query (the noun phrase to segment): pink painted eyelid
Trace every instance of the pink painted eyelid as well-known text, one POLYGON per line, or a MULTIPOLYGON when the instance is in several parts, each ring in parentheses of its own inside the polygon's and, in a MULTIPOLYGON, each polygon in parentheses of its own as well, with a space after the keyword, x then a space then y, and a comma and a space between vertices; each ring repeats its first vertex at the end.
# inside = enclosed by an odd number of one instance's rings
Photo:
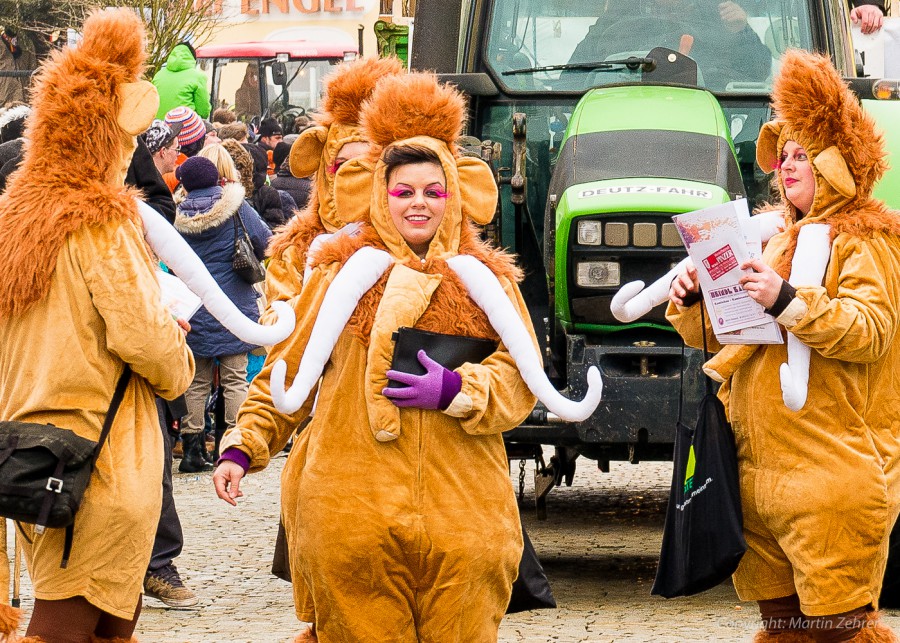
MULTIPOLYGON (((391 190, 387 190, 389 195, 395 197, 399 197, 403 195, 407 190, 406 188, 396 188, 391 190)), ((435 198, 445 198, 449 197, 449 193, 445 192, 442 188, 429 188, 435 192, 435 198)))

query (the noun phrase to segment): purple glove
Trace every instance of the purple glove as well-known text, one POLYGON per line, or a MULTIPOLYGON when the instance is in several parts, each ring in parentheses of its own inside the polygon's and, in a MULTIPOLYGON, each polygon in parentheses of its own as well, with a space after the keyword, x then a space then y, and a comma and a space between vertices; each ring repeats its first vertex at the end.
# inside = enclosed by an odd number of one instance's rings
POLYGON ((390 370, 386 374, 388 378, 407 385, 404 387, 386 388, 382 390, 383 395, 389 398, 397 407, 408 407, 432 410, 445 410, 460 391, 462 384, 462 377, 457 373, 442 366, 427 356, 424 350, 419 350, 417 356, 418 360, 428 373, 420 376, 398 371, 390 370))

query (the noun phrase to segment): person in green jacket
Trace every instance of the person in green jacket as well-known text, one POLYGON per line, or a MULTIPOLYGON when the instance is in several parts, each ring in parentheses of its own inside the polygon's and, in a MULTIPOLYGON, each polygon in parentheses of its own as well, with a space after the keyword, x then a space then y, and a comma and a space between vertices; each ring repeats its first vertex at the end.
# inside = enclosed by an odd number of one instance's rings
POLYGON ((182 42, 175 46, 170 53, 165 66, 157 72, 152 81, 159 94, 160 102, 157 118, 163 119, 168 111, 176 107, 183 106, 191 108, 203 119, 207 119, 211 111, 207 76, 196 67, 196 52, 188 42, 182 42))

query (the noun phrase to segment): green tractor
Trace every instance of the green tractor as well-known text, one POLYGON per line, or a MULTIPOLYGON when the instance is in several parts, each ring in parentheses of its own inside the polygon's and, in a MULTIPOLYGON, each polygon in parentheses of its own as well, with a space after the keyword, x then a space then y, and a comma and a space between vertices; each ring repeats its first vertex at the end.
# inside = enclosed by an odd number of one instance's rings
MULTIPOLYGON (((611 460, 670 460, 679 408, 690 423, 704 389, 699 352, 686 347, 664 318, 662 305, 647 308, 643 317, 617 320, 613 298, 624 285, 637 281, 653 283, 686 256, 670 215, 745 197, 752 207, 772 197, 768 179, 755 164, 755 144, 761 125, 771 118, 769 90, 783 52, 792 47, 826 52, 885 130, 890 149, 900 149, 900 101, 875 100, 900 97, 896 83, 865 78, 853 48, 846 3, 829 0, 737 0, 738 11, 725 21, 715 0, 446 0, 417 4, 410 67, 435 71, 471 96, 467 146, 494 165, 501 190, 498 217, 485 233, 517 253, 527 274, 522 290, 542 342, 549 376, 565 395, 579 400, 585 393, 588 367, 598 366, 604 381, 603 402, 584 422, 564 422, 539 404, 525 423, 505 435, 510 459, 521 459, 520 491, 524 484, 525 460, 535 458, 535 497, 539 518, 545 512, 545 496, 555 485, 572 482, 577 457, 586 456, 606 472, 611 460), (544 446, 555 447, 555 456, 546 464, 542 455, 544 446)), ((876 194, 900 208, 898 174, 887 175, 876 194)))

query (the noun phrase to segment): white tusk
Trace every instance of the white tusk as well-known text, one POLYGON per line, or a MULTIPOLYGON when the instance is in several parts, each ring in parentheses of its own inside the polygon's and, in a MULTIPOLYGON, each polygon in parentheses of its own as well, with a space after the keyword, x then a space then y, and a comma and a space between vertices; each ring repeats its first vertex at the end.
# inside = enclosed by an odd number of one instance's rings
POLYGON ((142 218, 147 242, 160 259, 177 274, 190 290, 200 297, 204 305, 211 315, 243 342, 261 346, 269 346, 281 342, 293 332, 296 322, 294 311, 287 302, 274 302, 270 305, 277 315, 276 324, 269 326, 261 325, 246 317, 224 293, 201 260, 177 231, 156 211, 144 202, 137 200, 138 208, 142 218))
POLYGON ((299 368, 290 388, 285 390, 287 364, 282 358, 273 364, 270 376, 270 384, 272 399, 276 409, 284 414, 293 414, 303 405, 321 375, 339 337, 363 295, 376 283, 392 263, 393 259, 387 252, 366 246, 356 251, 348 260, 335 277, 324 297, 300 362, 299 368))
POLYGON ((531 392, 553 413, 566 421, 579 422, 588 418, 594 411, 601 400, 603 384, 599 370, 594 365, 589 368, 587 374, 588 391, 583 400, 579 402, 565 398, 555 389, 546 376, 530 336, 512 303, 494 274, 473 256, 459 255, 448 259, 448 263, 466 287, 469 295, 486 314, 491 324, 515 362, 523 379, 531 392))
POLYGON ((688 264, 693 265, 689 257, 686 257, 668 272, 645 289, 642 281, 630 282, 621 287, 611 301, 611 311, 616 319, 624 323, 630 323, 647 314, 654 308, 667 300, 670 286, 672 281, 688 264))
MULTIPOLYGON (((621 287, 611 301, 611 311, 614 317, 621 322, 628 323, 635 321, 666 301, 668 297, 669 288, 672 281, 688 263, 690 259, 686 258, 645 289, 642 281, 630 282, 621 287)), ((782 210, 765 211, 751 217, 749 222, 758 228, 758 234, 762 243, 766 243, 772 236, 784 230, 784 215, 782 210)))
MULTIPOLYGON (((801 227, 798 234, 797 244, 793 259, 789 283, 795 287, 821 285, 826 271, 830 254, 830 224, 808 224, 801 227)), ((787 338, 788 362, 781 365, 779 371, 784 404, 791 410, 796 412, 803 408, 807 399, 811 349, 789 332, 787 338)))

